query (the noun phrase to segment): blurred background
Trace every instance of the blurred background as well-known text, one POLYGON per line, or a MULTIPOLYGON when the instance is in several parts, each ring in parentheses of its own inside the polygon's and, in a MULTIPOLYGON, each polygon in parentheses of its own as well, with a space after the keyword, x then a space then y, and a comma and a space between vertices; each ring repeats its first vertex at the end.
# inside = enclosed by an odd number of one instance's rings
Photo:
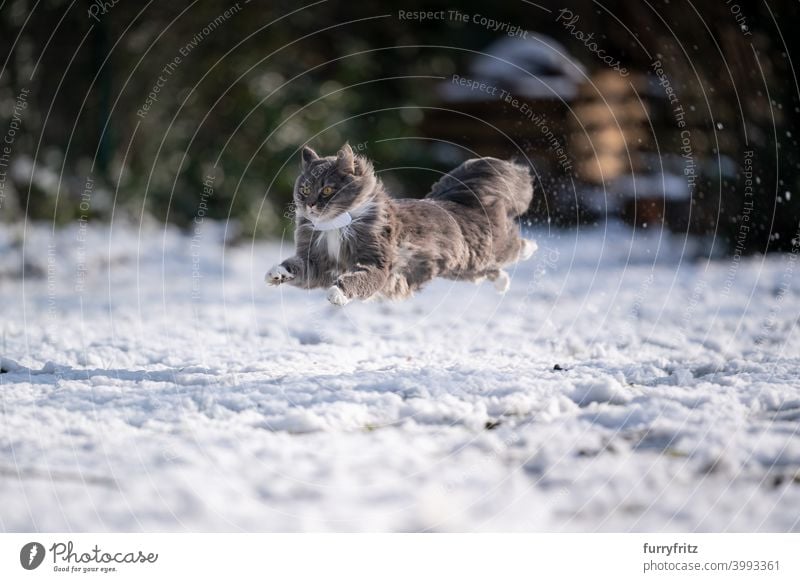
POLYGON ((698 247, 705 256, 791 249, 800 215, 797 76, 791 65, 799 41, 789 29, 800 13, 796 0, 760 2, 657 0, 650 2, 595 1, 490 3, 464 0, 457 3, 410 0, 397 3, 220 1, 160 3, 8 0, 0 10, 3 66, 0 81, 0 220, 8 231, 28 219, 60 226, 121 220, 166 222, 188 230, 198 217, 226 220, 228 242, 280 235, 290 230, 289 205, 299 149, 306 142, 322 153, 332 153, 346 140, 371 159, 397 196, 423 196, 438 174, 478 154, 516 158, 532 165, 536 197, 526 220, 568 229, 613 218, 643 229, 661 225, 705 242, 698 247))

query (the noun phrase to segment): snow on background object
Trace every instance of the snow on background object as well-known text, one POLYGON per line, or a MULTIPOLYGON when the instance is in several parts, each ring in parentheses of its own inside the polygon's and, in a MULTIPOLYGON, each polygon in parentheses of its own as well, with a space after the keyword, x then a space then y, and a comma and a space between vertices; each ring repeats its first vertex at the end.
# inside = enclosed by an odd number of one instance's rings
POLYGON ((577 95, 579 85, 587 79, 585 69, 566 49, 561 43, 546 35, 528 33, 525 38, 505 38, 491 44, 472 60, 469 81, 486 84, 489 89, 479 90, 448 81, 439 84, 439 93, 446 101, 485 101, 502 99, 501 90, 505 91, 515 98, 558 99, 572 99, 577 95))
MULTIPOLYGON (((155 530, 362 531, 452 530, 783 531, 800 529, 800 410, 797 266, 794 255, 690 261, 682 241, 653 230, 635 232, 613 225, 575 232, 533 232, 541 249, 532 260, 514 267, 509 294, 498 296, 491 286, 439 281, 404 303, 353 303, 341 310, 326 304, 323 292, 263 287, 265 269, 292 252, 292 243, 223 247, 224 231, 207 222, 198 244, 172 230, 91 227, 83 244, 77 231, 29 227, 24 235, 25 279, 13 275, 23 268, 6 253, 0 278, 3 299, 0 458, 0 529, 11 531, 155 530), (83 291, 76 291, 78 263, 87 269, 83 291)), ((6 232, 0 246, 19 244, 6 232)))

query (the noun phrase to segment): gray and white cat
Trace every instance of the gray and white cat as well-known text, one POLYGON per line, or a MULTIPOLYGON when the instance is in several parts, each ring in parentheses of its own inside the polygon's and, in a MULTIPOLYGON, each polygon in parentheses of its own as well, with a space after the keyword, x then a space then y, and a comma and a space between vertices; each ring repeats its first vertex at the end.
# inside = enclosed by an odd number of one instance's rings
POLYGON ((296 216, 296 254, 270 269, 264 278, 268 285, 288 284, 303 288, 327 288, 327 298, 332 304, 343 305, 355 298, 406 298, 435 277, 459 280, 479 281, 488 277, 500 292, 505 292, 510 284, 509 275, 501 269, 506 265, 530 257, 537 248, 535 242, 522 239, 514 219, 526 211, 532 199, 532 186, 528 168, 517 164, 489 157, 468 160, 438 180, 424 199, 392 199, 376 176, 372 164, 345 144, 336 156, 320 157, 309 146, 302 149, 302 171, 294 186, 294 204, 296 216))

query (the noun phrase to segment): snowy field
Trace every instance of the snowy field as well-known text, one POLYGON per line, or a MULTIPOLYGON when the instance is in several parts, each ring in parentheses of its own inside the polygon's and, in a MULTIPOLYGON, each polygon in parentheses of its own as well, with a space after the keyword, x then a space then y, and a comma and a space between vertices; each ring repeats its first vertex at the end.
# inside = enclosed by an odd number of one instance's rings
POLYGON ((292 251, 290 242, 223 247, 220 229, 208 223, 197 241, 156 227, 59 231, 52 240, 48 227, 27 228, 24 281, 11 233, 0 235, 0 290, 3 304, 0 388, 0 530, 249 531, 800 531, 800 385, 800 265, 793 255, 700 261, 684 239, 612 225, 574 231, 536 231, 540 253, 514 270, 511 290, 503 297, 487 285, 438 281, 408 302, 327 305, 323 292, 265 288, 263 272, 292 251))

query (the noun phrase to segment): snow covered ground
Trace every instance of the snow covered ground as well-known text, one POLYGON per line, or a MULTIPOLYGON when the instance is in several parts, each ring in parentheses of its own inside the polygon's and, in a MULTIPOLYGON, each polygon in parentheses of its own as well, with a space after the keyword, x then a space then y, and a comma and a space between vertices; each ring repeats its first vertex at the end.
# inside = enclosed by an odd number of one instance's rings
POLYGON ((266 288, 261 281, 266 268, 292 251, 290 242, 222 247, 219 227, 207 223, 196 241, 170 230, 90 227, 88 232, 29 227, 26 234, 26 278, 13 276, 19 266, 8 231, 0 241, 1 351, 0 406, 0 530, 467 531, 485 530, 644 531, 800 531, 800 333, 798 329, 800 266, 793 255, 697 261, 680 238, 613 225, 575 231, 534 231, 541 252, 514 271, 510 292, 499 297, 490 286, 439 281, 408 302, 351 304, 340 310, 325 303, 324 292, 266 288))

